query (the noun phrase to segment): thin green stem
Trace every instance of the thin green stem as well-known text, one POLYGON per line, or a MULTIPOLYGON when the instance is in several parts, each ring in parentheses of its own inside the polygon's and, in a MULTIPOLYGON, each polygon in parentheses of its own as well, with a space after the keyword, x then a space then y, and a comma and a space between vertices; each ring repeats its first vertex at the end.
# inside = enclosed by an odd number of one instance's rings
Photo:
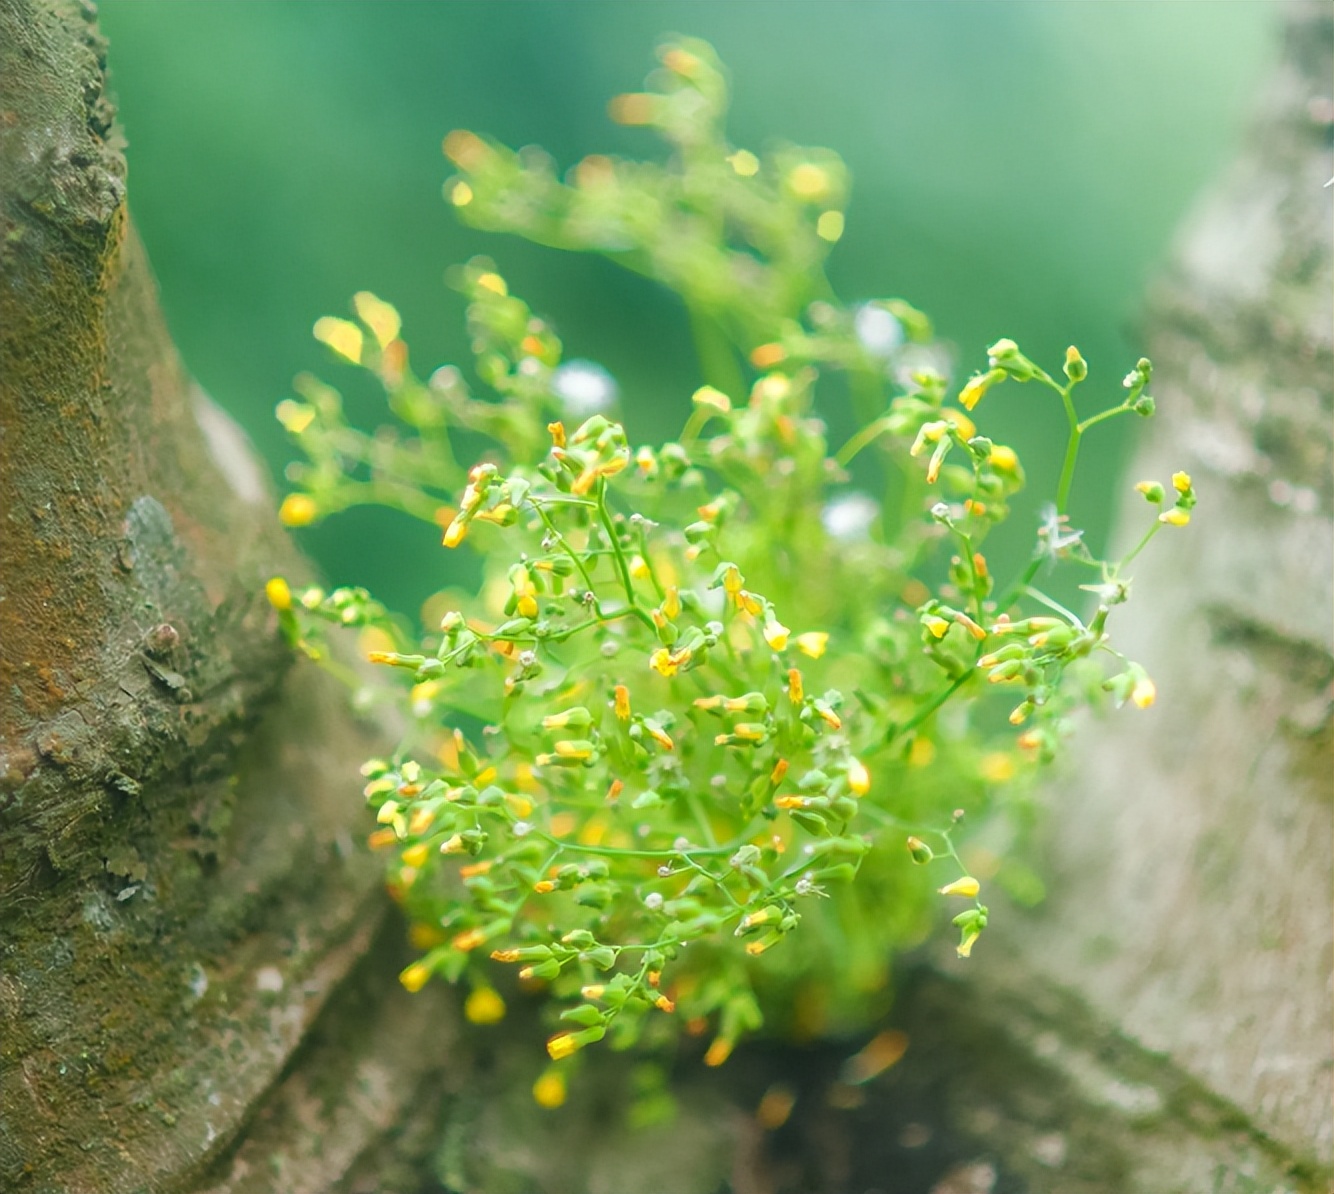
POLYGON ((841 468, 846 468, 859 453, 890 429, 890 419, 886 416, 869 422, 850 438, 835 454, 834 460, 841 468))
POLYGON ((741 399, 746 391, 746 385, 730 339, 712 316, 696 303, 687 298, 686 305, 696 352, 705 381, 726 394, 735 401, 741 399))
POLYGON ((1127 413, 1132 409, 1129 404, 1123 403, 1117 406, 1110 408, 1090 417, 1078 425, 1081 434, 1097 424, 1121 414, 1127 413))
POLYGON ((1156 519, 1154 521, 1135 547, 1119 561, 1114 571, 1118 576, 1121 569, 1131 563, 1161 529, 1164 524, 1156 519))
POLYGON ((582 558, 570 545, 555 525, 540 503, 530 497, 529 502, 549 532, 572 561, 584 582, 586 589, 591 593, 595 592, 594 584, 585 566, 582 558))
POLYGON ((597 507, 598 515, 612 551, 629 607, 638 618, 651 629, 655 629, 651 616, 640 607, 638 603, 628 565, 606 502, 606 479, 600 477, 597 488, 597 507))

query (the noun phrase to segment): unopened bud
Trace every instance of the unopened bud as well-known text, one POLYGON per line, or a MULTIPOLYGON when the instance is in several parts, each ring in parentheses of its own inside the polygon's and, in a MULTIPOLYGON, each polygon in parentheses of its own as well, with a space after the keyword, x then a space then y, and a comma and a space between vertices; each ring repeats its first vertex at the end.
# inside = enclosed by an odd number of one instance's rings
POLYGON ((931 862, 934 857, 932 849, 922 840, 914 836, 910 836, 906 843, 910 855, 916 864, 925 864, 931 862))
POLYGON ((1081 382, 1087 377, 1088 369, 1087 364, 1077 348, 1073 345, 1067 348, 1065 358, 1064 371, 1068 379, 1073 383, 1081 382))

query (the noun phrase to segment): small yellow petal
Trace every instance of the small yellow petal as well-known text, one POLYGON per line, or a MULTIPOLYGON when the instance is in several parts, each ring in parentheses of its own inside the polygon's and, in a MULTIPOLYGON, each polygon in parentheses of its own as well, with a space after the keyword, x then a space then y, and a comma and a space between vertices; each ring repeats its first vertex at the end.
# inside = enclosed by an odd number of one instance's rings
POLYGON ((799 650, 810 658, 818 659, 825 653, 830 636, 827 632, 819 631, 811 631, 797 636, 794 641, 799 650))
POLYGON ((551 1037, 547 1043, 547 1050, 550 1057, 554 1060, 560 1060, 573 1054, 578 1048, 578 1043, 574 1040, 573 1033, 565 1032, 551 1037))
POLYGON ((827 196, 831 188, 831 181, 826 171, 817 165, 810 163, 802 163, 791 171, 787 179, 788 186, 794 196, 805 201, 815 202, 827 196))
POLYGON ((401 329, 401 318, 398 312, 393 306, 367 291, 362 291, 354 295, 353 302, 358 316, 371 330, 381 348, 385 347, 397 338, 401 329))
POLYGON ((294 528, 306 526, 315 521, 319 512, 316 502, 306 494, 293 493, 284 498, 279 511, 279 518, 283 525, 294 528))
POLYGON ((491 987, 477 987, 469 994, 464 1007, 465 1016, 471 1023, 481 1025, 496 1023, 504 1018, 506 1011, 505 1000, 491 987))
POLYGON ((751 177, 758 173, 760 166, 760 162, 756 155, 744 149, 735 152, 726 159, 738 176, 743 177, 751 177))
POLYGON ((404 969, 399 976, 399 980, 402 986, 410 992, 416 992, 422 989, 430 977, 430 969, 421 962, 416 962, 404 969))
POLYGON ((853 758, 850 763, 847 770, 847 778, 850 789, 858 796, 863 796, 869 791, 871 783, 870 772, 860 760, 853 758))
POLYGON ((939 894, 946 895, 954 895, 969 898, 975 898, 980 890, 980 882, 972 876, 964 876, 939 889, 939 894))
POLYGON ((313 331, 314 337, 335 352, 354 364, 360 364, 364 343, 364 338, 361 329, 349 321, 327 316, 316 321, 313 331))
POLYGON ((835 243, 842 237, 845 227, 845 217, 841 211, 831 210, 821 214, 817 220, 816 231, 819 237, 829 243, 835 243))
POLYGON ((266 596, 273 608, 280 612, 284 612, 292 608, 292 596, 289 585, 283 577, 273 577, 267 583, 265 587, 266 596))
POLYGON ((545 1072, 533 1083, 532 1092, 534 1100, 540 1106, 547 1109, 557 1109, 565 1103, 567 1096, 567 1086, 564 1074, 554 1069, 545 1072))
POLYGON ((300 434, 309 427, 316 417, 316 411, 312 406, 290 399, 286 399, 276 405, 275 414, 280 423, 290 434, 300 434))

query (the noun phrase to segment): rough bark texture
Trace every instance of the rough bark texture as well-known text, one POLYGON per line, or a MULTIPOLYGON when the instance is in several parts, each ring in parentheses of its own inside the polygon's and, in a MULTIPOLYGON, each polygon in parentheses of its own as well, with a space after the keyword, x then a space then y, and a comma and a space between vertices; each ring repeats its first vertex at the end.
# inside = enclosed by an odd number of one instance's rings
MULTIPOLYGON (((1134 466, 1135 475, 1161 480, 1182 467, 1193 475, 1202 500, 1191 528, 1148 552, 1134 579, 1148 599, 1117 622, 1118 641, 1159 680, 1160 702, 1148 718, 1121 717, 1089 729, 1055 821, 1051 911, 1027 932, 1026 955, 1040 972, 1073 988, 1135 1040, 1170 1057, 1293 1153, 1326 1172, 1333 1160, 1331 855, 1334 845, 1331 714, 1334 676, 1334 525, 1331 521, 1331 395, 1334 390, 1334 270, 1331 265, 1331 82, 1334 15, 1329 4, 1308 2, 1289 9, 1284 58, 1246 152, 1194 215, 1147 318, 1161 420, 1134 466)), ((1128 535, 1145 521, 1144 504, 1133 494, 1121 518, 1128 535)))
MULTIPOLYGON (((364 951, 383 916, 376 866, 351 847, 359 812, 354 767, 367 735, 350 724, 344 701, 310 668, 291 673, 261 587, 269 574, 300 569, 273 515, 272 495, 241 433, 186 378, 164 328, 144 255, 126 214, 123 160, 104 90, 104 57, 89 10, 74 3, 0 0, 0 751, 0 1190, 97 1192, 182 1189, 229 1147, 276 1082, 331 992, 364 951)), ((358 1121, 339 1143, 353 1153, 377 1128, 358 1121)), ((410 1084, 376 1112, 381 1120, 413 1092, 410 1084)), ((330 1096, 331 1122, 349 1095, 330 1096)), ((360 1039, 343 1053, 355 1070, 360 1039)))
POLYGON ((71 0, 0 0, 0 1062, 0 1189, 25 1194, 375 1192, 771 1194, 820 1191, 1302 1192, 1328 1188, 1330 914, 1330 285, 1327 97, 1331 12, 1321 3, 1291 9, 1288 62, 1252 152, 1202 216, 1154 310, 1163 428, 1137 468, 1159 477, 1185 465, 1204 495, 1197 523, 1139 571, 1154 600, 1131 609, 1121 631, 1161 681, 1161 710, 1086 734, 1087 760, 1056 823, 1052 910, 1018 936, 1022 950, 981 949, 967 984, 926 969, 894 1012, 911 1045, 904 1062, 862 1089, 837 1079, 849 1046, 744 1051, 720 1074, 684 1061, 674 1077, 682 1108, 675 1126, 635 1133, 624 1122, 634 1063, 602 1052, 589 1059, 596 1100, 542 1113, 528 1094, 541 1062, 531 1008, 499 1028, 460 1031, 449 993, 398 989, 397 929, 378 894, 377 865, 352 846, 361 812, 351 779, 368 737, 310 667, 291 672, 260 589, 268 575, 300 569, 271 515, 272 498, 241 434, 185 377, 163 327, 146 263, 125 211, 124 172, 90 11, 71 0), (787 1127, 766 1133, 752 1111, 774 1082, 798 1096, 787 1127))

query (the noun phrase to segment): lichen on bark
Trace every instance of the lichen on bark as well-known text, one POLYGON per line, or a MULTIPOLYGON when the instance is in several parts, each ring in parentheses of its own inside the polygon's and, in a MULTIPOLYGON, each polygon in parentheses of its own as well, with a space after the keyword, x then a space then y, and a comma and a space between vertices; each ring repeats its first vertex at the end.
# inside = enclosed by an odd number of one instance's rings
POLYGON ((273 515, 271 496, 239 432, 191 385, 169 341, 145 257, 126 212, 124 161, 105 90, 105 58, 90 8, 72 3, 2 0, 0 10, 0 579, 0 1186, 9 1191, 183 1189, 239 1132, 290 1059, 329 994, 366 948, 384 915, 375 873, 352 842, 359 805, 351 776, 371 734, 352 723, 344 700, 313 671, 293 673, 261 589, 271 573, 302 569, 273 515))

